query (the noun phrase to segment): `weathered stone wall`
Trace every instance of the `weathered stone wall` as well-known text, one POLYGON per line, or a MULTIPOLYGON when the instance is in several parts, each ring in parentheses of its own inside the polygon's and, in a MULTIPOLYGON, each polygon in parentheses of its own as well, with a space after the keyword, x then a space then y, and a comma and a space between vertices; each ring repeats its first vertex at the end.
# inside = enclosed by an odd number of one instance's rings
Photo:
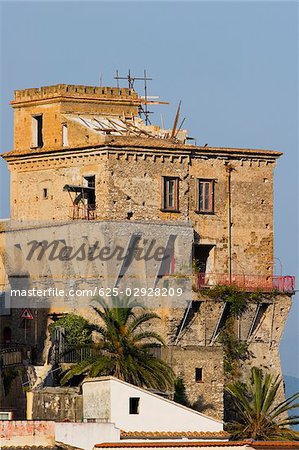
POLYGON ((33 390, 32 412, 32 420, 46 420, 61 421, 67 420, 73 422, 82 421, 83 414, 82 405, 82 397, 79 388, 47 388, 34 391, 33 390))
MULTIPOLYGON (((61 85, 43 87, 40 89, 28 89, 16 91, 12 105, 14 109, 14 150, 23 150, 33 148, 32 135, 32 116, 42 114, 43 116, 43 148, 58 149, 62 146, 62 123, 68 122, 63 115, 68 113, 85 114, 114 114, 119 115, 124 114, 128 115, 137 114, 138 96, 133 90, 124 88, 120 89, 105 87, 102 88, 89 86, 61 85)), ((88 142, 86 135, 79 135, 70 133, 69 146, 73 145, 77 146, 88 142)))
POLYGON ((200 347, 193 344, 188 346, 172 346, 165 349, 163 356, 172 367, 176 374, 183 379, 186 390, 186 395, 191 406, 195 409, 209 416, 222 420, 223 418, 223 392, 224 384, 223 361, 223 352, 221 347, 200 347), (202 369, 202 381, 196 381, 195 376, 195 371, 196 367, 202 369))
MULTIPOLYGON (((290 295, 273 295, 269 300, 267 308, 262 315, 255 328, 247 339, 250 358, 242 364, 242 375, 244 380, 248 378, 251 367, 256 366, 266 370, 275 376, 282 377, 282 372, 279 348, 282 336, 285 326, 288 314, 290 310, 292 301, 290 295)), ((279 402, 285 399, 284 384, 281 383, 276 401, 279 402)), ((242 321, 244 328, 248 328, 253 322, 250 321, 250 316, 245 312, 243 316, 242 321)))
MULTIPOLYGON (((183 221, 190 220, 199 238, 199 244, 215 245, 215 249, 210 264, 210 271, 216 273, 226 273, 228 269, 229 246, 228 235, 227 170, 223 160, 215 156, 204 159, 192 157, 191 165, 187 156, 164 155, 140 151, 124 152, 112 150, 109 155, 102 151, 78 152, 69 156, 45 158, 15 166, 11 173, 11 192, 12 218, 18 220, 30 220, 40 222, 52 220, 69 220, 73 213, 72 202, 68 193, 62 190, 66 184, 82 185, 84 176, 96 175, 96 216, 98 220, 126 220, 129 214, 132 221, 183 221), (215 214, 196 214, 196 179, 201 177, 215 179, 215 191, 214 196, 215 214), (162 212, 162 176, 179 176, 179 213, 162 212), (49 196, 43 199, 43 191, 46 187, 49 196)), ((250 274, 258 275, 271 275, 273 271, 273 165, 265 161, 239 160, 230 160, 234 168, 231 175, 232 252, 232 272, 237 273, 247 273, 250 266, 250 274)))
POLYGON ((103 211, 106 217, 108 216, 107 204, 107 184, 106 155, 94 157, 79 156, 70 162, 64 158, 56 161, 44 163, 42 168, 35 164, 27 166, 26 171, 11 171, 11 216, 13 220, 35 222, 37 227, 38 225, 50 221, 64 221, 72 219, 73 215, 72 200, 68 192, 62 190, 66 184, 77 185, 83 186, 83 176, 87 176, 96 174, 97 190, 97 203, 99 211, 103 211), (48 196, 44 199, 43 194, 43 189, 47 189, 48 196))

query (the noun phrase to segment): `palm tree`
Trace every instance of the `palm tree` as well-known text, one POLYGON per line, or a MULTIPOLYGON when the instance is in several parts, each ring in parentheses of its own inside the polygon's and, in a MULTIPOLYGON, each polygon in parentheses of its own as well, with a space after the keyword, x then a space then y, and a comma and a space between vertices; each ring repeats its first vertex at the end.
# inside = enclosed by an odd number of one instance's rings
POLYGON ((155 332, 142 330, 142 325, 151 320, 160 318, 156 313, 142 311, 138 316, 135 309, 144 309, 141 305, 127 297, 123 299, 112 297, 112 304, 111 308, 102 298, 96 299, 101 309, 96 306, 92 306, 94 310, 102 321, 103 325, 92 325, 93 330, 100 334, 101 340, 98 345, 93 343, 88 347, 93 349, 88 358, 66 371, 61 381, 62 386, 75 377, 85 375, 92 377, 111 375, 135 385, 155 389, 162 391, 173 390, 175 377, 171 368, 163 361, 154 357, 150 350, 158 344, 164 346, 164 340, 155 332))
POLYGON ((299 424, 299 416, 295 415, 288 416, 288 412, 293 409, 299 407, 299 403, 294 403, 299 397, 299 391, 280 403, 275 402, 278 390, 281 384, 281 379, 268 373, 264 373, 261 369, 254 367, 251 370, 251 375, 249 383, 245 384, 238 381, 227 386, 226 390, 231 396, 236 409, 238 418, 234 421, 227 424, 227 429, 232 435, 232 439, 239 439, 250 438, 256 440, 299 440, 299 433, 291 429, 290 426, 299 424))

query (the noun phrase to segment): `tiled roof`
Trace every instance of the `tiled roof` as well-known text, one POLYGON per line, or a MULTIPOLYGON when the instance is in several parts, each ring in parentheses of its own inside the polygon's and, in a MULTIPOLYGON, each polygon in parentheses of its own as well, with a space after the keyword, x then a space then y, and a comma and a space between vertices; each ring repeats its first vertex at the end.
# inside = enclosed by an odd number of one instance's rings
POLYGON ((82 449, 75 447, 62 443, 56 443, 56 445, 46 446, 31 446, 27 445, 23 446, 3 446, 2 445, 1 450, 82 450, 82 449))
MULTIPOLYGON (((4 450, 61 450, 62 448, 63 447, 57 446, 45 446, 47 447, 41 446, 31 446, 25 445, 27 446, 2 446, 1 449, 4 450)), ((65 450, 65 447, 64 448, 65 450)))
POLYGON ((299 442, 297 441, 291 441, 287 442, 281 441, 255 441, 257 442, 252 442, 250 445, 254 448, 265 449, 269 448, 276 449, 283 449, 294 448, 299 449, 299 442))
POLYGON ((258 449, 260 450, 265 449, 282 450, 295 449, 299 449, 299 442, 291 441, 287 442, 281 441, 259 441, 246 440, 242 441, 215 441, 211 442, 195 441, 189 441, 171 442, 167 441, 159 442, 138 442, 124 443, 126 442, 96 444, 94 448, 168 448, 179 447, 183 448, 190 447, 200 448, 201 447, 205 448, 210 447, 247 447, 250 449, 258 449))
POLYGON ((218 439, 229 438, 230 435, 226 431, 212 432, 188 431, 186 432, 171 432, 167 431, 163 432, 157 431, 152 432, 146 431, 121 431, 121 439, 177 439, 181 438, 196 439, 218 439))

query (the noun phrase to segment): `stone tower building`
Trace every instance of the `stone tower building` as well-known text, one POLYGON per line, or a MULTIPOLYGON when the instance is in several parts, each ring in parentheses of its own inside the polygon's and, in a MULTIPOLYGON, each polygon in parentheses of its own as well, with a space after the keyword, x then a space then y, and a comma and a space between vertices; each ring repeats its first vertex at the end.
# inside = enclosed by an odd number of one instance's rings
MULTIPOLYGON (((107 288, 120 285, 131 277, 144 287, 180 285, 180 280, 186 278, 184 304, 146 304, 159 312, 162 320, 151 325, 166 339, 167 346, 159 355, 168 360, 179 377, 183 378, 189 400, 207 413, 219 418, 223 417, 223 388, 228 376, 223 368, 226 356, 220 336, 230 313, 230 306, 219 296, 209 295, 215 285, 233 286, 248 294, 245 310, 238 314, 233 326, 237 341, 247 344, 247 355, 240 363, 240 375, 245 377, 252 365, 264 367, 281 375, 279 345, 294 290, 294 277, 275 277, 273 271, 273 170, 281 153, 270 150, 190 146, 186 130, 166 130, 144 123, 139 114, 143 101, 133 89, 66 85, 61 85, 16 91, 12 105, 14 112, 14 149, 2 155, 11 173, 11 220, 1 222, 0 247, 0 289, 5 293, 15 287, 33 287, 37 281, 42 288, 58 285, 61 280, 87 280, 87 274, 95 282, 102 281, 107 288), (99 266, 79 265, 78 259, 56 258, 47 254, 54 239, 78 249, 87 235, 91 243, 100 236, 105 244, 131 248, 133 235, 145 244, 151 238, 170 249, 169 265, 147 261, 121 263, 107 260, 99 266), (34 240, 47 243, 41 256, 35 251, 32 259, 28 258, 34 240)), ((47 326, 55 314, 76 310, 93 320, 92 310, 68 303, 66 294, 59 305, 48 301, 46 309, 35 305, 33 320, 24 322, 20 303, 0 317, 3 332, 0 337, 2 344, 23 343, 35 350, 35 366, 47 364, 47 326)))

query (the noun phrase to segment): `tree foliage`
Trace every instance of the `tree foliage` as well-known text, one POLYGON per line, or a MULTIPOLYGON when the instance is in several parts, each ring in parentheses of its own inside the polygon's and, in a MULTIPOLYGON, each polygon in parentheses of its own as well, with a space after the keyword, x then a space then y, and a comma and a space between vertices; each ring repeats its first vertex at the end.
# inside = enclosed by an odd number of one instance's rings
POLYGON ((178 403, 188 407, 190 407, 190 404, 187 397, 186 388, 183 379, 180 377, 179 377, 175 380, 174 389, 174 396, 173 400, 178 403))
POLYGON ((138 386, 162 390, 172 390, 175 378, 172 369, 163 361, 154 357, 149 350, 158 344, 165 345, 163 340, 156 332, 143 330, 143 325, 152 320, 160 318, 155 313, 143 311, 143 307, 130 298, 121 299, 113 296, 111 308, 102 298, 97 299, 97 306, 92 306, 95 312, 101 320, 102 325, 89 325, 100 335, 100 343, 88 346, 97 350, 92 356, 70 368, 63 376, 60 384, 66 384, 74 377, 81 375, 93 377, 111 375, 138 386), (135 313, 137 309, 142 310, 140 314, 135 313))
POLYGON ((249 293, 241 290, 237 287, 233 285, 232 286, 228 285, 224 285, 222 286, 216 286, 204 292, 210 297, 214 299, 218 299, 228 304, 230 311, 230 315, 237 317, 246 311, 248 301, 254 299, 258 298, 258 293, 249 293))
POLYGON ((234 440, 243 439, 266 440, 299 440, 299 433, 291 429, 290 426, 299 425, 299 416, 287 414, 292 410, 298 407, 299 392, 281 402, 277 403, 277 396, 282 380, 268 373, 264 373, 261 369, 254 367, 251 370, 251 376, 249 382, 245 384, 239 381, 228 385, 225 390, 231 395, 237 414, 236 420, 227 424, 227 429, 232 435, 234 440))
POLYGON ((50 332, 53 332, 54 328, 59 327, 64 328, 65 338, 64 344, 66 348, 73 348, 84 345, 89 344, 92 342, 91 336, 92 328, 87 320, 80 316, 73 313, 70 313, 60 318, 52 324, 50 326, 50 332))
POLYGON ((19 374, 19 371, 13 367, 7 367, 3 369, 1 375, 3 381, 3 385, 4 391, 5 396, 7 396, 9 393, 14 380, 16 379, 19 374))

